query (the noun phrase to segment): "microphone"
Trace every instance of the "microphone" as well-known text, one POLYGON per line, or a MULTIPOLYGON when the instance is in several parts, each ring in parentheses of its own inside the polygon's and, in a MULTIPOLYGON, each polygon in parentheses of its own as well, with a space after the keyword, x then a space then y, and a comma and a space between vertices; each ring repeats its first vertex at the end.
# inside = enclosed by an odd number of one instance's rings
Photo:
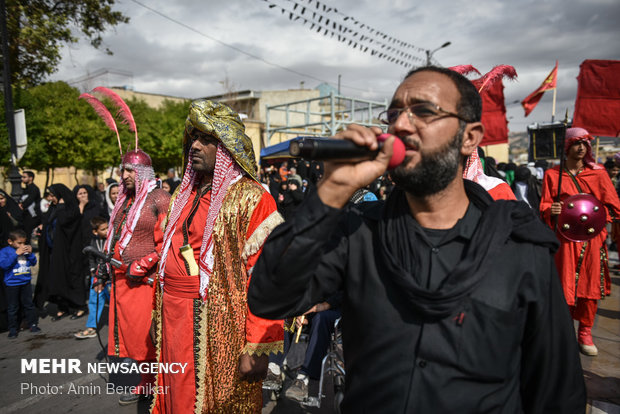
MULTIPOLYGON (((310 160, 329 161, 341 161, 346 162, 367 160, 374 159, 382 147, 384 142, 391 134, 382 134, 377 137, 379 144, 379 148, 373 151, 364 146, 360 146, 348 140, 328 138, 324 138, 302 137, 296 140, 290 141, 289 148, 290 155, 310 160)), ((388 165, 388 169, 392 169, 401 164, 405 157, 405 146, 401 139, 396 139, 393 146, 393 154, 388 165)))
MULTIPOLYGON (((104 253, 99 251, 92 246, 88 246, 82 249, 82 254, 91 254, 103 260, 107 263, 109 263, 115 268, 121 268, 123 265, 123 263, 104 253)), ((155 280, 151 277, 146 278, 146 283, 150 286, 152 286, 155 280)))
POLYGON ((110 263, 113 267, 118 268, 122 267, 122 263, 119 261, 102 252, 98 251, 98 250, 91 246, 86 246, 82 251, 83 254, 91 254, 103 260, 108 263, 110 263))

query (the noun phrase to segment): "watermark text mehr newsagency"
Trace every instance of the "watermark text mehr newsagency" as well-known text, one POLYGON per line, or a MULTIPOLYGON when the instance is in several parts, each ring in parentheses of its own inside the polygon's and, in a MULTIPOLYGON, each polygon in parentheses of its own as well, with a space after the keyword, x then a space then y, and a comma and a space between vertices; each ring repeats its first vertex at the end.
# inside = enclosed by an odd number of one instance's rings
POLYGON ((57 359, 41 358, 27 359, 21 358, 21 373, 46 374, 61 374, 82 373, 84 369, 89 373, 103 374, 108 373, 112 373, 129 374, 133 373, 146 374, 156 374, 160 373, 173 374, 184 374, 188 363, 168 363, 146 362, 137 363, 123 362, 111 362, 87 363, 85 368, 83 368, 80 359, 66 358, 57 359))

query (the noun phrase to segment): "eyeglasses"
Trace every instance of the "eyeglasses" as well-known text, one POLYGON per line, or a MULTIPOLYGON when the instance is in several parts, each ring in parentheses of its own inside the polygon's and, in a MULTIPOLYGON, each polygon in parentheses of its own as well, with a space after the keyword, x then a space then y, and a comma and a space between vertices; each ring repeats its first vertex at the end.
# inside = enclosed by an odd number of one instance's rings
POLYGON ((402 108, 392 108, 380 113, 378 117, 381 122, 387 125, 391 125, 395 123, 403 111, 406 111, 410 123, 414 123, 414 118, 426 125, 438 119, 449 116, 458 118, 458 119, 467 123, 471 122, 458 114, 444 110, 436 104, 429 102, 421 102, 402 108))

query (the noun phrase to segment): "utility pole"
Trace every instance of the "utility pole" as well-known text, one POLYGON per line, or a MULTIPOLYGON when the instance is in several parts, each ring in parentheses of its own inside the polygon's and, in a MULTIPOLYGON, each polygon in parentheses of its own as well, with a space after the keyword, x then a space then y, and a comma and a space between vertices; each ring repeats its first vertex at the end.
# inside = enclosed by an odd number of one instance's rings
POLYGON ((5 114, 11 152, 11 166, 9 172, 9 180, 12 185, 11 196, 16 198, 22 194, 21 183, 21 175, 17 166, 17 147, 15 129, 11 82, 11 75, 9 58, 8 35, 7 23, 6 0, 0 0, 0 22, 2 38, 3 70, 3 82, 5 110, 5 114))
POLYGON ((439 47, 431 51, 432 50, 426 50, 426 66, 430 66, 431 64, 431 59, 434 53, 439 50, 448 46, 452 44, 451 43, 449 40, 439 47))

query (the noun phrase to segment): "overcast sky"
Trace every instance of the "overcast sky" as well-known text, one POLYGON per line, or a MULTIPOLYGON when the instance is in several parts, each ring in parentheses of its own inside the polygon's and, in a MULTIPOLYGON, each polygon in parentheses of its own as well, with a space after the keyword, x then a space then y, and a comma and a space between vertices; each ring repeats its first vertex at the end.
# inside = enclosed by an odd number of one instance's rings
POLYGON ((522 106, 513 102, 524 98, 538 87, 552 69, 557 58, 559 62, 556 119, 562 119, 567 108, 572 116, 576 94, 579 65, 586 59, 620 59, 620 1, 616 0, 479 0, 472 2, 441 0, 418 2, 414 0, 345 0, 321 1, 317 10, 315 0, 239 0, 228 2, 209 0, 120 0, 115 7, 132 20, 105 33, 103 44, 115 53, 111 57, 83 42, 64 49, 60 70, 50 79, 70 81, 103 68, 133 75, 110 80, 114 87, 126 83, 137 91, 192 98, 223 93, 225 80, 237 90, 297 89, 303 81, 306 88, 313 88, 324 80, 336 87, 340 74, 342 95, 378 100, 389 99, 407 71, 405 67, 370 55, 379 40, 389 45, 389 37, 407 43, 398 49, 418 58, 410 62, 419 66, 425 59, 425 50, 433 50, 450 40, 451 45, 436 52, 432 57, 443 66, 472 64, 484 74, 497 64, 514 65, 519 76, 516 81, 504 80, 510 132, 524 132, 529 123, 550 121, 553 91, 547 92, 531 115, 524 119, 522 106), (322 15, 322 24, 328 19, 358 31, 357 40, 364 33, 374 41, 365 53, 322 33, 309 30, 311 23, 302 24, 304 16, 310 19, 315 11, 315 21, 322 15), (289 20, 289 14, 293 9, 299 20, 289 20), (321 6, 336 8, 337 12, 324 10, 321 6), (377 36, 376 31, 386 34, 388 38, 377 36))

